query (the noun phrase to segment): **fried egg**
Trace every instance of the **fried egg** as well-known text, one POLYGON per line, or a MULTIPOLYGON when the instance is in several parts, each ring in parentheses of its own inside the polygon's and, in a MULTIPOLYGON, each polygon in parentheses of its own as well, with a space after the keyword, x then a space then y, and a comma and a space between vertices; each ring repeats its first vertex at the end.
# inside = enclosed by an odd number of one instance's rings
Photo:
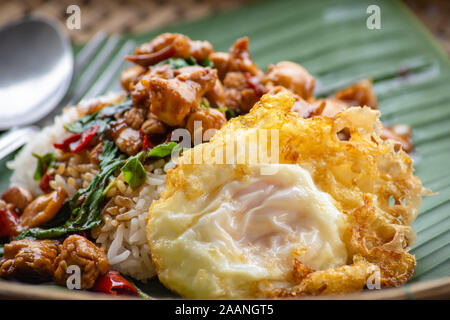
POLYGON ((415 235, 410 225, 416 216, 424 190, 419 179, 413 176, 412 161, 393 141, 384 141, 379 138, 381 124, 378 120, 379 112, 366 108, 352 108, 342 111, 334 119, 318 116, 305 120, 292 110, 295 100, 286 92, 272 96, 267 94, 247 115, 232 120, 215 134, 211 142, 199 145, 186 152, 178 159, 176 168, 168 172, 166 189, 150 209, 147 227, 147 236, 160 281, 170 289, 187 298, 260 298, 348 292, 363 289, 369 278, 376 274, 383 287, 400 285, 411 277, 415 261, 414 257, 407 252, 414 240, 415 235), (253 155, 265 142, 270 152, 261 158, 253 155), (268 130, 267 139, 262 144, 259 134, 260 129, 268 130), (390 198, 394 198, 395 204, 390 204, 390 198))

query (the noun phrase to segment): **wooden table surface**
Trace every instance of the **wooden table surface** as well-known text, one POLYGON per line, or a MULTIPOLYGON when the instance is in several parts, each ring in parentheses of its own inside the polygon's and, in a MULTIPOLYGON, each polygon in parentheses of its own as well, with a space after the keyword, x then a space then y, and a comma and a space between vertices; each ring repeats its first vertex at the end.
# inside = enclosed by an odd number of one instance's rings
MULTIPOLYGON (((66 10, 69 5, 76 4, 81 8, 82 29, 78 30, 68 30, 73 43, 85 43, 97 32, 102 29, 110 33, 137 32, 143 32, 170 24, 193 20, 209 15, 215 12, 226 11, 257 0, 94 0, 35 0, 17 1, 8 0, 0 2, 0 25, 14 20, 26 14, 50 15, 65 23, 68 16, 66 10)), ((448 53, 450 53, 450 0, 404 0, 419 18, 435 36, 448 53)))

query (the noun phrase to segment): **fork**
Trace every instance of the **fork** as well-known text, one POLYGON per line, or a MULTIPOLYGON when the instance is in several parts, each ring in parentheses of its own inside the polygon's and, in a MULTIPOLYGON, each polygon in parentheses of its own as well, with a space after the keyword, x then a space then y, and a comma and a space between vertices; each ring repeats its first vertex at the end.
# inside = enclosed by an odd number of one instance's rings
POLYGON ((15 128, 10 129, 0 137, 0 160, 6 157, 25 144, 43 127, 51 124, 55 116, 59 114, 64 107, 78 104, 80 101, 98 96, 104 94, 110 89, 119 90, 117 76, 122 68, 130 62, 124 61, 123 57, 130 53, 135 46, 135 42, 132 39, 122 43, 119 36, 114 35, 109 37, 104 31, 100 31, 91 39, 75 57, 74 75, 71 86, 63 99, 56 108, 42 119, 30 126, 15 128))

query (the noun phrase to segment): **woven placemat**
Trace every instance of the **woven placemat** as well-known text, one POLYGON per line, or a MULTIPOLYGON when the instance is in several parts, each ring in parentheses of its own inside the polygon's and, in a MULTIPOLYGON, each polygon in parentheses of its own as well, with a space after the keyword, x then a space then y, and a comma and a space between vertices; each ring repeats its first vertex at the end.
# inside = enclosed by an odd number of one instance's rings
POLYGON ((89 41, 98 31, 103 30, 111 34, 131 33, 141 33, 167 25, 194 20, 219 12, 223 12, 254 1, 250 0, 169 0, 165 1, 143 0, 49 0, 28 0, 26 1, 12 1, 0 2, 0 25, 17 19, 27 14, 50 16, 57 19, 65 24, 70 15, 66 12, 69 5, 79 5, 81 13, 81 28, 72 30, 66 28, 73 42, 79 44, 89 41))
MULTIPOLYGON (((81 20, 82 24, 80 30, 67 30, 74 43, 79 44, 87 42, 95 33, 102 29, 112 34, 127 32, 140 33, 168 25, 198 19, 215 13, 229 10, 257 0, 154 0, 27 0, 25 1, 10 1, 0 2, 0 25, 15 20, 26 14, 34 14, 51 16, 65 23, 69 15, 66 12, 68 6, 74 4, 79 6, 81 10, 81 20)), ((432 32, 449 54, 450 52, 450 1, 446 0, 404 0, 420 19, 432 32)))

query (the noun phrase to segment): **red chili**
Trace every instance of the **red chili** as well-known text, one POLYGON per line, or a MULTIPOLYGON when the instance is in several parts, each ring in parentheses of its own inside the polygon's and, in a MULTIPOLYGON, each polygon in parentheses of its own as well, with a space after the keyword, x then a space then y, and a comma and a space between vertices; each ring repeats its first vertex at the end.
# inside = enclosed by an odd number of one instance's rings
POLYGON ((60 149, 67 152, 69 151, 75 153, 77 153, 84 149, 89 143, 96 135, 98 131, 99 127, 98 125, 94 125, 82 133, 75 134, 67 138, 60 144, 54 144, 54 148, 60 149))
POLYGON ((50 187, 49 182, 53 180, 54 178, 54 177, 46 173, 42 176, 40 183, 39 184, 40 189, 44 192, 46 192, 50 191, 50 187))
POLYGON ((67 138, 61 143, 60 144, 56 143, 54 145, 55 148, 68 152, 69 150, 70 152, 69 145, 72 143, 79 140, 81 136, 81 133, 77 133, 67 138))
POLYGON ((98 278, 93 288, 94 291, 108 294, 113 295, 134 295, 134 296, 138 295, 138 291, 136 289, 131 283, 121 276, 119 272, 112 270, 110 270, 107 274, 103 276, 98 278))
POLYGON ((143 139, 142 150, 145 150, 153 146, 152 145, 152 144, 147 135, 144 135, 143 139))
POLYGON ((12 210, 6 208, 2 208, 1 210, 0 208, 0 237, 9 237, 14 231, 18 223, 18 217, 16 213, 12 210))

